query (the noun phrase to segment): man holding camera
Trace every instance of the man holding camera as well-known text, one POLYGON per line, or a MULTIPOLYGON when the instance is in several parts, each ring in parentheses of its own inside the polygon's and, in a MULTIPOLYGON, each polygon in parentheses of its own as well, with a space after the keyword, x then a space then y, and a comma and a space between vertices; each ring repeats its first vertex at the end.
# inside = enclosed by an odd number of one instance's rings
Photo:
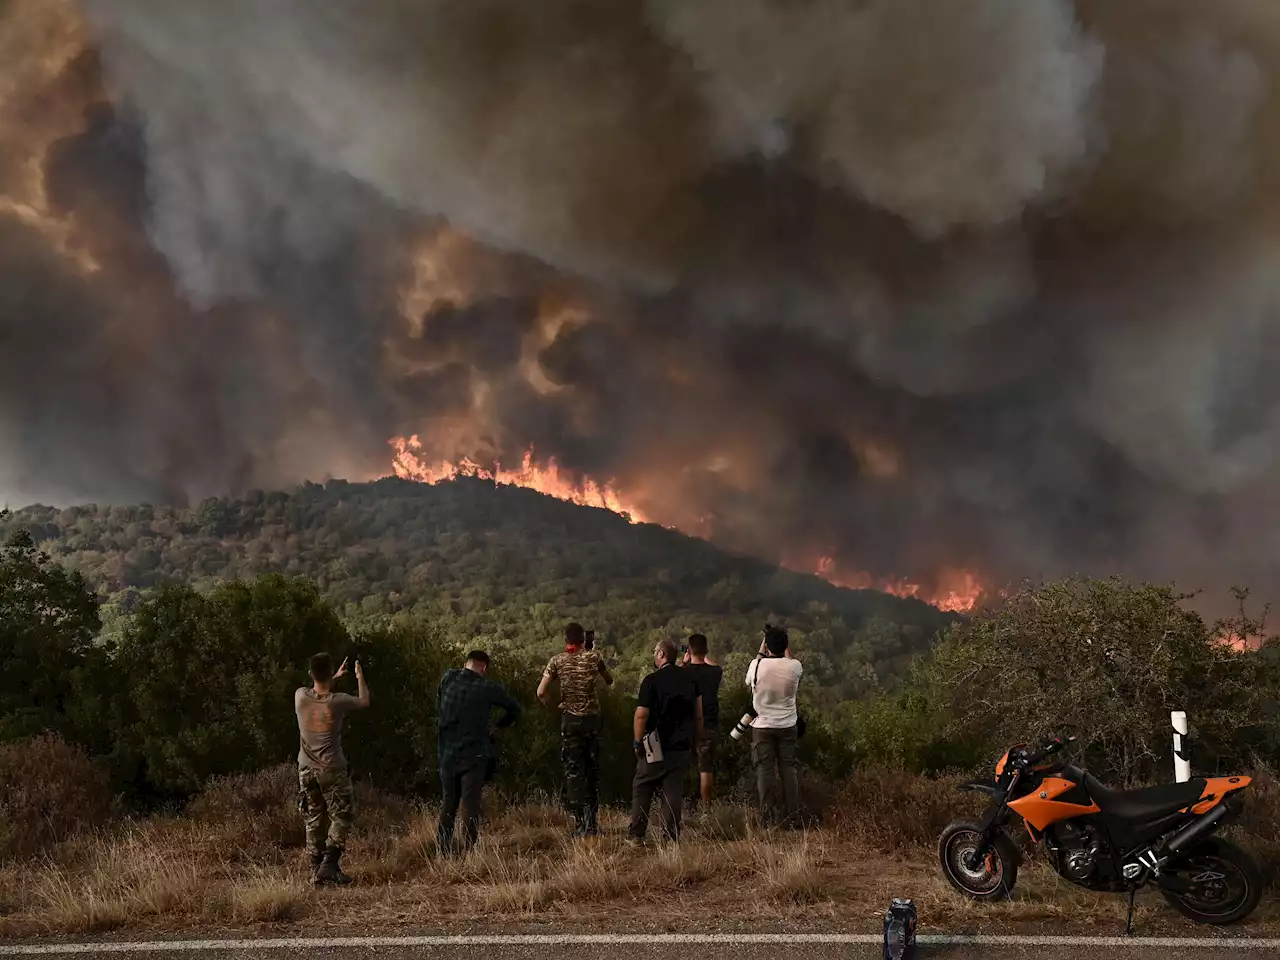
POLYGON ((440 682, 437 699, 438 757, 443 796, 437 831, 437 849, 442 857, 453 853, 455 821, 460 805, 464 816, 463 848, 468 851, 477 841, 483 787, 490 774, 495 752, 489 725, 493 709, 502 711, 495 725, 499 729, 513 725, 522 713, 521 706, 502 685, 486 677, 490 657, 484 650, 469 652, 463 668, 448 670, 440 682))
POLYGON ((792 658, 787 630, 767 624, 759 655, 748 670, 745 682, 752 692, 755 717, 752 723, 752 756, 756 774, 761 817, 767 825, 782 822, 789 825, 797 824, 801 818, 797 751, 799 717, 797 707, 797 696, 802 667, 799 661, 792 658), (778 818, 773 803, 774 785, 781 776, 785 818, 778 818))
POLYGON ((649 819, 649 809, 656 793, 662 794, 660 822, 667 840, 678 841, 680 832, 684 775, 690 763, 703 723, 702 702, 692 675, 675 667, 678 654, 675 642, 665 638, 654 649, 654 664, 657 669, 642 680, 633 723, 633 746, 637 759, 631 819, 628 836, 630 842, 640 844, 645 841, 649 819))
POLYGON ((341 869, 340 861, 353 820, 354 794, 342 745, 343 722, 348 713, 368 707, 370 699, 361 663, 357 658, 354 669, 358 688, 358 696, 332 691, 332 684, 347 674, 347 659, 335 672, 330 654, 318 653, 309 659, 309 672, 312 688, 300 687, 295 692, 295 712, 300 736, 299 767, 299 809, 303 816, 312 872, 311 883, 345 885, 352 881, 341 869))
POLYGON ((613 678, 600 653, 594 649, 594 631, 588 632, 574 621, 565 628, 565 649, 549 661, 537 689, 538 699, 548 706, 552 705, 550 687, 553 681, 559 681, 561 724, 561 757, 566 783, 566 805, 574 820, 573 837, 599 835, 598 798, 599 766, 602 726, 597 688, 597 677, 612 685, 613 678))

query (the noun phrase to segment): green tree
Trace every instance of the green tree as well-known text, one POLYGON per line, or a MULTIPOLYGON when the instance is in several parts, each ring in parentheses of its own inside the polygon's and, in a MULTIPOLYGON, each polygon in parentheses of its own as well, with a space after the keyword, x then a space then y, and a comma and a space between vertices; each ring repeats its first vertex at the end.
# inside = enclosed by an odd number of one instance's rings
POLYGON ((293 491, 205 501, 194 507, 26 508, 0 521, 0 535, 26 528, 62 562, 79 571, 108 599, 112 637, 119 633, 118 613, 129 613, 168 581, 211 589, 221 580, 252 579, 269 572, 311 577, 353 632, 383 630, 415 621, 450 644, 479 643, 502 655, 543 662, 555 650, 565 621, 575 618, 607 637, 628 687, 639 681, 655 636, 668 631, 683 635, 695 628, 711 637, 719 656, 754 653, 763 621, 782 619, 811 659, 811 689, 825 708, 869 692, 867 665, 887 691, 905 677, 912 656, 924 652, 940 628, 956 619, 918 601, 838 588, 815 577, 791 573, 650 524, 633 524, 605 510, 582 507, 526 491, 465 478, 435 486, 389 479, 371 484, 306 484, 293 491))
POLYGON ((123 686, 122 753, 138 762, 147 782, 160 793, 179 795, 199 789, 212 776, 253 771, 291 758, 297 751, 297 727, 293 721, 292 694, 297 687, 306 683, 305 662, 310 655, 325 649, 341 659, 350 645, 347 631, 310 582, 270 574, 253 582, 224 584, 205 596, 187 586, 167 586, 141 605, 120 640, 116 662, 123 686))
POLYGON ((92 646, 100 625, 97 600, 78 573, 68 571, 37 550, 30 534, 19 529, 0 550, 0 742, 53 730, 64 733, 91 721, 96 705, 87 702, 89 674, 100 661, 92 646))
POLYGON ((1198 731, 1196 766, 1198 770, 1229 769, 1254 763, 1274 734, 1264 657, 1235 650, 1183 603, 1189 598, 1168 587, 1134 584, 1118 579, 1075 579, 1022 588, 996 609, 952 629, 938 646, 924 681, 936 728, 959 742, 984 745, 991 754, 1056 730, 1078 734, 1084 759, 1097 773, 1126 783, 1168 778, 1171 761, 1170 710, 1186 709, 1198 731))

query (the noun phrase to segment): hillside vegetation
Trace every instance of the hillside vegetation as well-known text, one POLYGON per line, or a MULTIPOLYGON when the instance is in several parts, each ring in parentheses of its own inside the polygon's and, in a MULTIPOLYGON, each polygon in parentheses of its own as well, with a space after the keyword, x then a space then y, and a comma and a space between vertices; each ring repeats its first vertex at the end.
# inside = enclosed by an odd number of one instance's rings
POLYGON ((596 629, 604 647, 632 680, 643 670, 654 638, 664 633, 705 632, 731 673, 744 673, 766 619, 786 623, 806 659, 806 676, 828 704, 865 697, 901 680, 913 655, 927 648, 939 629, 957 619, 917 600, 838 588, 816 577, 784 571, 655 525, 634 524, 606 510, 578 506, 522 489, 467 478, 434 486, 389 479, 369 484, 307 484, 290 493, 254 493, 240 500, 209 500, 189 510, 152 506, 29 507, 0 520, 0 543, 17 530, 29 532, 37 548, 80 574, 105 600, 101 614, 110 634, 162 583, 183 583, 205 591, 221 581, 250 580, 270 572, 310 578, 349 628, 358 631, 394 623, 430 622, 434 634, 453 647, 478 645, 536 660, 556 651, 565 621, 576 619, 596 629))
MULTIPOLYGON (((648 898, 695 894, 703 914, 808 923, 869 914, 891 894, 912 891, 938 922, 967 922, 975 907, 959 905, 939 881, 931 846, 940 826, 965 807, 946 771, 988 772, 1005 747, 1052 731, 1078 733, 1077 760, 1120 786, 1169 779, 1169 709, 1187 709, 1197 729, 1192 763, 1199 774, 1263 772, 1242 826, 1275 881, 1280 845, 1280 796, 1264 769, 1280 752, 1280 646, 1240 651, 1223 640, 1263 635, 1243 609, 1235 620, 1206 625, 1174 587, 1082 578, 1022 587, 963 621, 916 602, 836 588, 602 512, 471 481, 435 488, 389 481, 367 486, 336 484, 177 511, 150 507, 0 512, 0 866, 0 936, 295 921, 349 923, 356 914, 383 924, 616 916, 648 898), (739 678, 765 618, 788 622, 806 670, 800 693, 809 731, 800 742, 804 802, 823 824, 813 835, 781 838, 762 831, 739 805, 753 798, 749 746, 720 737, 715 815, 695 822, 684 846, 641 859, 622 845, 620 813, 609 812, 602 842, 570 846, 565 816, 552 808, 561 783, 557 714, 533 698, 541 667, 569 616, 598 627, 625 674, 603 697, 602 799, 624 803, 631 788, 634 693, 653 635, 696 626, 708 631, 730 668, 721 715, 739 716, 748 695, 739 678), (351 857, 364 881, 341 914, 324 892, 306 891, 298 851, 293 690, 306 682, 305 657, 318 650, 359 653, 369 675, 373 705, 350 718, 344 738, 360 800, 351 857), (433 847, 438 679, 476 642, 498 651, 491 673, 525 705, 519 723, 503 735, 483 844, 462 862, 442 861, 433 847)), ((1060 919, 1063 888, 1041 866, 1029 865, 1029 883, 1005 919, 1060 919)))

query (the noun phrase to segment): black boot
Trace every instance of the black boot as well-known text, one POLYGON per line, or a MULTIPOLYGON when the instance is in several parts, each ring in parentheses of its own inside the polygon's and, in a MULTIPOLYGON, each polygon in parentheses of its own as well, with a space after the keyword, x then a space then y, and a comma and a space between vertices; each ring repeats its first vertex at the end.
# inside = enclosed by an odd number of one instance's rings
POLYGON ((341 849, 333 846, 327 848, 321 865, 316 875, 318 884, 346 885, 351 883, 352 879, 343 873, 340 867, 341 849))
POLYGON ((317 850, 313 849, 310 854, 310 868, 311 866, 310 881, 313 884, 320 884, 319 872, 323 862, 325 854, 323 849, 317 850))

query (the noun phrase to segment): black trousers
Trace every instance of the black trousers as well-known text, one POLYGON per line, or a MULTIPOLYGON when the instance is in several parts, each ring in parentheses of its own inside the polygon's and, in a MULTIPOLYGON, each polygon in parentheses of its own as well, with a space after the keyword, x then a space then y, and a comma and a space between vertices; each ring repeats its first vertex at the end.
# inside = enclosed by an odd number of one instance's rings
POLYGON ((561 724, 561 757, 565 778, 565 808, 576 818, 593 816, 599 805, 598 797, 599 765, 602 722, 599 714, 582 716, 564 713, 561 724))
POLYGON ((461 805, 464 822, 463 833, 463 850, 470 849, 477 842, 482 795, 488 763, 486 759, 477 758, 458 762, 440 769, 443 792, 442 804, 437 830, 437 847, 442 856, 452 852, 456 817, 461 805))
POLYGON ((692 760, 692 751, 667 751, 662 762, 651 765, 642 758, 638 760, 633 785, 633 800, 629 836, 637 841, 645 838, 648 828, 650 807, 656 794, 661 794, 659 820, 664 835, 671 840, 678 840, 681 824, 683 778, 692 760))
POLYGON ((756 774, 758 795, 761 816, 767 824, 795 821, 800 816, 799 769, 797 756, 798 746, 798 728, 794 726, 786 728, 752 728, 752 756, 756 774), (776 782, 780 777, 782 788, 782 803, 780 811, 776 802, 776 782))

